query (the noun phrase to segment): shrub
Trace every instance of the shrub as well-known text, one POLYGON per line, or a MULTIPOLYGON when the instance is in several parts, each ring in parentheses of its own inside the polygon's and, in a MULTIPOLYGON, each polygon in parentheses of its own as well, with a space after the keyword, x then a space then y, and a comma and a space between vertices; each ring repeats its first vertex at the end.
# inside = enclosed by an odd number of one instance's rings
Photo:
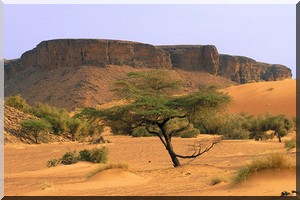
POLYGON ((134 137, 150 137, 154 135, 149 134, 145 127, 136 127, 138 128, 134 128, 132 131, 132 134, 130 134, 134 137))
POLYGON ((108 159, 108 149, 107 147, 103 147, 101 148, 93 148, 91 151, 90 162, 97 163, 106 163, 108 159))
POLYGON ((69 118, 67 121, 67 126, 72 136, 72 140, 75 140, 75 137, 80 138, 79 133, 80 135, 80 133, 83 129, 85 125, 84 122, 77 118, 69 118))
POLYGON ((60 164, 61 164, 61 159, 52 159, 48 161, 47 162, 47 167, 50 167, 48 168, 53 167, 54 167, 60 164))
POLYGON ((41 133, 49 131, 51 131, 51 126, 47 121, 43 120, 25 120, 21 122, 22 129, 25 133, 33 135, 34 139, 35 137, 35 142, 38 143, 45 140, 45 138, 41 133))
POLYGON ((57 108, 53 106, 46 104, 41 103, 37 103, 35 107, 31 109, 31 113, 34 115, 47 121, 51 124, 53 131, 55 134, 59 134, 67 132, 68 130, 67 123, 66 125, 68 118, 69 120, 69 115, 67 111, 64 109, 57 108))
POLYGON ((211 185, 215 185, 223 181, 223 179, 219 177, 215 177, 211 179, 211 185))
POLYGON ((182 131, 184 132, 180 133, 180 137, 183 138, 194 138, 198 136, 199 132, 199 130, 195 129, 194 129, 190 131, 182 131))
POLYGON ((91 150, 85 149, 79 152, 80 158, 80 160, 85 161, 96 163, 106 163, 108 158, 108 151, 107 147, 103 147, 101 148, 94 148, 91 150))
POLYGON ((247 127, 246 122, 247 124, 247 121, 243 116, 239 115, 233 115, 228 117, 226 123, 220 129, 219 134, 223 135, 223 138, 226 139, 249 139, 250 132, 246 129, 247 127))
POLYGON ((96 144, 107 143, 111 143, 111 141, 107 139, 106 139, 102 136, 101 136, 97 138, 93 138, 91 142, 91 144, 96 144))
POLYGON ((30 108, 31 107, 27 104, 26 100, 21 97, 22 96, 18 94, 18 95, 7 97, 5 100, 5 104, 9 106, 17 109, 24 112, 28 112, 30 108))
POLYGON ((293 137, 290 141, 286 141, 285 143, 285 147, 289 150, 295 148, 296 146, 296 137, 293 137))
POLYGON ((76 151, 69 151, 67 152, 62 156, 61 163, 65 165, 75 164, 76 163, 80 161, 80 159, 78 155, 77 156, 76 151))
POLYGON ((236 175, 233 179, 233 184, 237 184, 245 180, 252 174, 262 170, 269 169, 278 169, 291 168, 292 166, 291 162, 287 156, 283 154, 275 153, 276 154, 271 154, 265 157, 259 159, 255 159, 249 164, 245 167, 239 169, 236 175))
POLYGON ((89 162, 91 159, 91 150, 85 149, 79 152, 80 160, 89 162))

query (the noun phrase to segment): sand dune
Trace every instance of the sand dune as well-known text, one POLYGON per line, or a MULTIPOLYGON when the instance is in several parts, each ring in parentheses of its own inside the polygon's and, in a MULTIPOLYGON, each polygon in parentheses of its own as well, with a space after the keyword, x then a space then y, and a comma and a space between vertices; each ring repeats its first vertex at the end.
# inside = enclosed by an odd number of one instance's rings
POLYGON ((289 116, 296 116, 296 80, 286 79, 287 80, 252 83, 236 86, 232 86, 222 90, 227 93, 233 98, 233 104, 229 108, 229 112, 235 113, 239 113, 244 111, 254 115, 267 113, 278 114, 284 113, 289 116))
MULTIPOLYGON (((114 142, 107 145, 109 149, 109 163, 129 163, 130 171, 115 169, 101 172, 87 180, 86 175, 96 168, 98 164, 82 162, 72 165, 47 168, 46 163, 49 159, 60 156, 70 149, 79 151, 84 148, 92 148, 98 145, 92 145, 73 142, 34 145, 20 144, 16 145, 12 144, 5 145, 5 195, 76 195, 118 195, 132 196, 147 195, 164 195, 168 196, 177 195, 205 196, 220 195, 273 195, 278 196, 284 190, 290 191, 295 189, 296 183, 295 173, 283 172, 290 175, 282 177, 283 173, 270 174, 259 183, 255 177, 235 188, 231 187, 230 181, 237 170, 247 164, 253 157, 262 156, 275 152, 280 152, 288 155, 295 163, 295 153, 286 151, 284 144, 277 141, 223 141, 206 154, 193 161, 181 160, 183 166, 173 169, 170 157, 157 137, 143 138, 134 138, 126 136, 111 136, 107 135, 106 138, 114 142), (225 182, 212 186, 210 181, 215 177, 224 177, 225 182), (268 181, 268 176, 279 181, 268 181), (275 184, 279 182, 284 184, 275 184)), ((174 148, 177 153, 190 154, 189 145, 193 144, 195 139, 191 138, 173 138, 174 148)), ((198 139, 211 138, 211 135, 200 135, 198 139)), ((258 177, 262 177, 259 173, 258 177)))

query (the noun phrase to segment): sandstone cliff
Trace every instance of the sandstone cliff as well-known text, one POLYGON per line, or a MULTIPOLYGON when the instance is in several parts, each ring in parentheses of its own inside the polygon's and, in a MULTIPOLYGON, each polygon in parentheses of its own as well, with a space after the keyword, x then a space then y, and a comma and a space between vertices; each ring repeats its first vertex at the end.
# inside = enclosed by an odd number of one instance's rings
POLYGON ((85 66, 90 66, 105 67, 109 65, 116 65, 120 66, 124 65, 136 68, 162 68, 167 69, 180 68, 186 70, 207 72, 214 75, 222 76, 238 83, 246 83, 249 81, 256 81, 267 80, 265 81, 277 80, 291 77, 291 70, 283 65, 275 65, 258 62, 250 58, 239 56, 234 56, 219 54, 216 47, 212 45, 181 45, 159 46, 156 47, 152 45, 134 42, 114 40, 82 39, 59 39, 57 40, 43 41, 35 48, 26 52, 18 59, 5 62, 5 79, 12 77, 17 73, 31 67, 37 67, 41 69, 51 70, 59 68, 85 66))
POLYGON ((126 65, 138 68, 158 68, 171 69, 170 55, 161 49, 151 45, 141 43, 125 41, 111 40, 85 39, 59 39, 57 40, 44 41, 37 45, 37 47, 23 54, 20 59, 6 62, 5 69, 5 75, 9 77, 13 76, 16 73, 30 67, 37 67, 49 70, 57 68, 84 66, 93 66, 104 67, 108 65, 126 65))
POLYGON ((209 73, 227 78, 235 82, 240 83, 246 83, 250 81, 267 81, 278 80, 292 77, 291 70, 285 66, 276 64, 276 65, 269 64, 265 63, 257 62, 253 59, 242 56, 233 56, 229 55, 219 54, 216 47, 211 45, 205 45, 201 46, 197 45, 174 45, 170 46, 159 46, 164 50, 170 53, 171 60, 173 67, 181 68, 187 70, 200 71, 204 71, 209 73))

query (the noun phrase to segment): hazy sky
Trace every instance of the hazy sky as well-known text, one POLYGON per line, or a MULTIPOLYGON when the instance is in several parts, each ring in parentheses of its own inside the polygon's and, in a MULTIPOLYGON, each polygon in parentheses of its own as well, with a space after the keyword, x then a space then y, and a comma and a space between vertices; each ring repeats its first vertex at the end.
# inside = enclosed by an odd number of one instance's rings
POLYGON ((40 41, 59 38, 87 38, 118 39, 142 42, 156 45, 173 44, 214 44, 220 53, 245 56, 250 57, 258 61, 285 65, 291 68, 295 78, 296 72, 296 5, 176 5, 97 5, 5 5, 4 32, 5 36, 4 51, 6 59, 19 58, 23 52, 34 48, 40 41))

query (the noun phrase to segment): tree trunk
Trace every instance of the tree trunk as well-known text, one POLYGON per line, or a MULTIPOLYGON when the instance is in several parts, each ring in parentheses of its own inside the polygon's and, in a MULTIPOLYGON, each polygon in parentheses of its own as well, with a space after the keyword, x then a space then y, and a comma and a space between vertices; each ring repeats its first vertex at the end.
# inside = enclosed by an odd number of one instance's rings
POLYGON ((281 137, 278 133, 278 136, 279 142, 282 142, 281 137))
POLYGON ((165 122, 157 126, 160 128, 160 129, 165 140, 165 146, 172 160, 174 168, 175 167, 177 167, 181 165, 177 157, 175 152, 174 151, 171 143, 171 139, 168 134, 167 134, 165 129, 164 127, 167 122, 166 120, 165 122))
POLYGON ((172 160, 174 168, 175 167, 177 167, 181 165, 173 149, 172 144, 168 141, 166 141, 166 148, 172 160))

